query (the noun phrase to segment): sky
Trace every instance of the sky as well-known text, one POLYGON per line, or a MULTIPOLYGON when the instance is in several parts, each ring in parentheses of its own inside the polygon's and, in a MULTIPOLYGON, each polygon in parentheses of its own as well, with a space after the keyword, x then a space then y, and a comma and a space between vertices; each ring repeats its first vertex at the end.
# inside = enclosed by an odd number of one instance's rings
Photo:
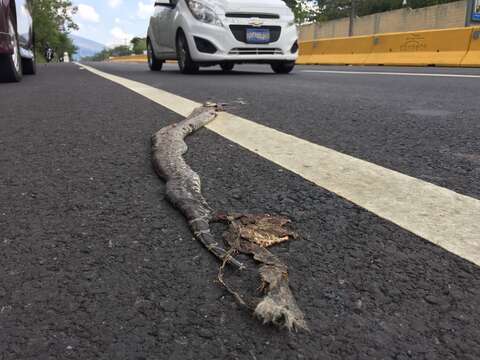
POLYGON ((80 29, 72 33, 108 46, 123 45, 135 36, 145 37, 147 31, 149 19, 154 9, 154 0, 73 0, 74 5, 78 7, 78 11, 74 18, 80 29))

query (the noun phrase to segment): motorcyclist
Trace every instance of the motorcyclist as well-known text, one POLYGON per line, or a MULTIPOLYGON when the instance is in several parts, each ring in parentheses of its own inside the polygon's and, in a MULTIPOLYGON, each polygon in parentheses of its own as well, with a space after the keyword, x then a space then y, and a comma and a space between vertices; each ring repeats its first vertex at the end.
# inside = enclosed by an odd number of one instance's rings
POLYGON ((44 51, 45 58, 47 62, 48 63, 52 61, 54 57, 54 50, 50 47, 49 43, 47 43, 45 49, 45 53, 44 51))

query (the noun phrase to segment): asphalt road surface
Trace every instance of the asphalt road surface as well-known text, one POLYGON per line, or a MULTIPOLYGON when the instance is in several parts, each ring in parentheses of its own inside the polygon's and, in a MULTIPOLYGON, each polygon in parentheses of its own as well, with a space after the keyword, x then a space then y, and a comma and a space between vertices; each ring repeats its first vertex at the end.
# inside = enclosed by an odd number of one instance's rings
MULTIPOLYGON (((181 116, 119 85, 72 64, 40 66, 38 76, 25 78, 21 84, 0 84, 0 360, 87 359, 155 360, 160 359, 453 359, 480 359, 480 267, 474 264, 229 141, 206 128, 189 138, 187 160, 202 178, 204 195, 214 208, 232 212, 285 214, 291 218, 300 238, 272 250, 289 264, 292 290, 306 316, 311 332, 290 333, 263 325, 235 302, 216 281, 219 263, 193 239, 182 216, 164 199, 164 185, 153 172, 150 161, 150 135, 162 127, 180 120, 181 116)), ((161 73, 151 73, 141 64, 104 64, 88 64, 105 72, 147 84, 198 102, 210 101, 230 103, 229 112, 280 131, 479 200, 480 196, 480 127, 479 116, 480 70, 469 69, 405 68, 300 67, 290 76, 273 75, 266 66, 241 67, 229 75, 212 68, 191 76, 181 75, 172 64, 161 73)))

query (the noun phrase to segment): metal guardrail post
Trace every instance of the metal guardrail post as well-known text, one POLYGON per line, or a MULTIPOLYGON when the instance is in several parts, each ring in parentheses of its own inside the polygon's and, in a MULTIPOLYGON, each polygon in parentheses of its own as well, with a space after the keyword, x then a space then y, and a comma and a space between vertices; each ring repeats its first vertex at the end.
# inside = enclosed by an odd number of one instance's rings
POLYGON ((350 37, 354 35, 354 27, 355 21, 357 14, 357 1, 359 0, 351 0, 351 11, 350 16, 349 31, 349 35, 350 37))

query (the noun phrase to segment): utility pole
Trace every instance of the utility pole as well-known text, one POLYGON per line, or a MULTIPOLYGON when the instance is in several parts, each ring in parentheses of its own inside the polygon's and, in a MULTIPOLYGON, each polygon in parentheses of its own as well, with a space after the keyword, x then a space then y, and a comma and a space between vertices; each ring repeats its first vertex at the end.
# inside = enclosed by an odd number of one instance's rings
POLYGON ((355 21, 357 14, 357 1, 359 0, 351 0, 351 9, 350 18, 349 31, 349 35, 350 37, 354 35, 354 27, 355 21))
POLYGON ((470 26, 471 22, 473 7, 475 5, 473 5, 475 1, 473 0, 468 0, 467 3, 467 7, 465 25, 466 27, 470 26))

